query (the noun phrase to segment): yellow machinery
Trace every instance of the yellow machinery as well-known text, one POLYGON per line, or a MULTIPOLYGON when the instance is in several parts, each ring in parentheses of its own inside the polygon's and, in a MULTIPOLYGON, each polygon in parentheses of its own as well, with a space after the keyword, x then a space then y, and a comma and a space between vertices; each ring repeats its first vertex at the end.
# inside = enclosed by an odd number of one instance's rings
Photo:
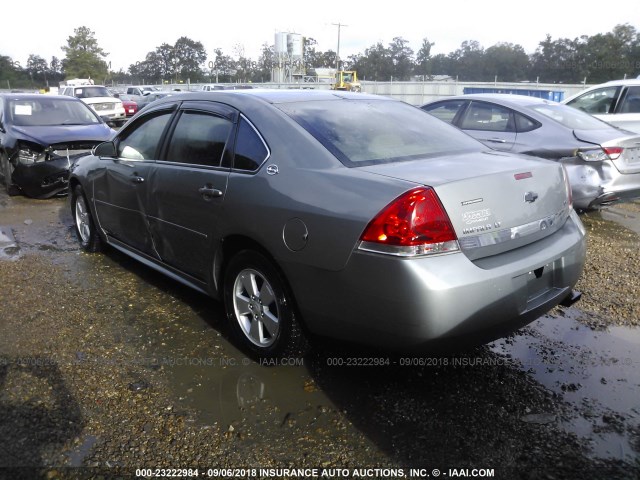
POLYGON ((361 85, 357 78, 357 74, 356 71, 338 71, 335 75, 335 81, 332 85, 332 90, 337 90, 359 92, 361 91, 361 85))

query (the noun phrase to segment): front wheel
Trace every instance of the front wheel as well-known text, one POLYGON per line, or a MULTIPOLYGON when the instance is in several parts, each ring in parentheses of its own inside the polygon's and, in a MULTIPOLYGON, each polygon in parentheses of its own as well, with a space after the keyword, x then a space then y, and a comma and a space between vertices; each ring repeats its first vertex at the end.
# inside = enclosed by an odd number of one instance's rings
POLYGON ((230 261, 225 271, 224 290, 224 302, 232 333, 236 339, 250 351, 261 358, 279 358, 303 355, 307 348, 307 342, 297 318, 293 298, 282 276, 274 266, 264 255, 252 250, 244 250, 235 255, 230 261))
POLYGON ((76 185, 71 192, 71 211, 74 221, 75 230, 83 250, 90 252, 95 252, 101 250, 101 240, 98 233, 90 211, 88 207, 88 203, 85 196, 81 185, 76 185))

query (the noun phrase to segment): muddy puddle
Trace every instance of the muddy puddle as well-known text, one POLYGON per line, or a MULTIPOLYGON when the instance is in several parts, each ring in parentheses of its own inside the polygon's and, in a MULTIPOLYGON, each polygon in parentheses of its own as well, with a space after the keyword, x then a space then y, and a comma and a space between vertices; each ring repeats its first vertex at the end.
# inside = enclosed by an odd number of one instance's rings
POLYGON ((573 412, 558 418, 531 418, 532 421, 556 421, 565 431, 574 433, 581 438, 588 439, 593 455, 602 458, 614 458, 630 460, 637 456, 637 451, 633 450, 634 433, 640 425, 640 398, 637 393, 640 386, 640 330, 635 328, 611 327, 606 331, 595 331, 577 322, 575 318, 582 314, 577 308, 562 309, 563 316, 545 316, 531 324, 518 335, 495 342, 492 346, 492 351, 508 357, 513 365, 521 364, 524 371, 535 380, 573 406, 573 412))

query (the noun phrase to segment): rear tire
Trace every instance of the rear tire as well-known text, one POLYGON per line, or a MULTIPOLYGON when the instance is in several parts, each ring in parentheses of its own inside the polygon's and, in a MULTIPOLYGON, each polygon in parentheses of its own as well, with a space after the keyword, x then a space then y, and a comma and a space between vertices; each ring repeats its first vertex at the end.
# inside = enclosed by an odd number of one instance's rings
POLYGON ((260 253, 252 250, 242 250, 231 259, 225 271, 224 288, 224 303, 233 337, 250 352, 261 359, 270 359, 303 356, 309 347, 299 322, 293 298, 283 277, 270 260, 260 253))
POLYGON ((82 249, 88 252, 96 252, 101 250, 102 242, 96 228, 85 196, 81 185, 76 185, 71 192, 71 211, 74 222, 74 227, 82 249))
POLYGON ((9 196, 15 196, 21 194, 19 187, 12 182, 12 175, 14 168, 5 153, 0 153, 0 168, 2 172, 3 178, 3 182, 6 190, 9 196))

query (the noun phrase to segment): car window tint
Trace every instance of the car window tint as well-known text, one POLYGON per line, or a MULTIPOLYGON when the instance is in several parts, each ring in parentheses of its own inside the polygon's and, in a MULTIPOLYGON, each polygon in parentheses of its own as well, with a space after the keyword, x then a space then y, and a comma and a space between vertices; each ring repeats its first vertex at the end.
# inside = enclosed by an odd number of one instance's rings
POLYGON ((515 129, 515 124, 513 112, 506 108, 496 105, 483 102, 472 102, 465 113, 461 123, 460 128, 464 129, 503 132, 513 132, 515 129))
POLYGON ((584 94, 567 103, 570 106, 591 114, 605 114, 610 113, 613 104, 618 94, 620 87, 614 86, 601 88, 584 94))
POLYGON ((586 130, 599 130, 608 128, 608 124, 588 114, 567 106, 553 102, 531 105, 531 108, 537 112, 571 129, 586 130))
POLYGON ((423 109, 441 120, 445 121, 448 123, 452 123, 456 115, 460 109, 467 101, 461 100, 452 101, 444 102, 432 105, 428 105, 421 107, 423 109))
POLYGON ((233 167, 237 169, 253 171, 259 168, 269 156, 269 152, 262 139, 250 124, 246 120, 243 116, 240 119, 236 144, 233 167))
POLYGON ((157 148, 161 141, 162 135, 173 112, 163 112, 159 114, 145 119, 143 123, 137 125, 131 130, 126 132, 126 136, 119 139, 118 146, 118 157, 131 160, 141 160, 154 159, 157 148))
POLYGON ((182 114, 179 119, 171 139, 166 160, 176 162, 198 165, 219 166, 232 125, 228 119, 201 112, 191 112, 187 111, 182 114))
POLYGON ((353 167, 375 164, 396 162, 447 154, 452 154, 479 150, 481 144, 452 126, 435 118, 421 109, 401 102, 368 99, 356 100, 346 100, 296 102, 277 104, 276 106, 290 116, 311 134, 329 151, 346 166, 353 167))
POLYGON ((531 131, 541 126, 539 123, 523 115, 517 113, 515 114, 516 128, 517 132, 526 132, 531 131))
POLYGON ((640 113, 640 86, 632 86, 627 89, 625 97, 620 108, 620 113, 640 113))

